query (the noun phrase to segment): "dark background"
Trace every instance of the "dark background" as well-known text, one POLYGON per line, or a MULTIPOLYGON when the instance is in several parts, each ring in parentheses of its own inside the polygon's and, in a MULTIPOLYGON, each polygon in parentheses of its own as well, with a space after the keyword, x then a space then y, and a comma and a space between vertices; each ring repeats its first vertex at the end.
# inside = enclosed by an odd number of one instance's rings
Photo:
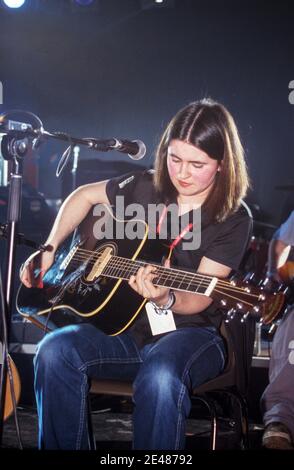
MULTIPOLYGON (((136 165, 152 166, 155 148, 166 124, 179 108, 194 100, 209 96, 222 102, 235 117, 246 152, 253 187, 247 199, 253 209, 255 221, 274 226, 255 225, 255 233, 269 240, 275 227, 283 221, 294 207, 294 105, 289 102, 289 84, 294 78, 294 0, 165 0, 162 5, 157 5, 151 0, 96 0, 88 7, 82 7, 70 0, 27 0, 24 8, 14 11, 6 9, 0 0, 0 80, 3 84, 4 102, 0 107, 0 113, 14 108, 28 110, 39 115, 47 131, 62 131, 80 137, 141 139, 147 144, 147 156, 136 165), (276 186, 291 186, 292 190, 280 190, 276 186)), ((41 146, 36 156, 39 178, 35 189, 44 194, 44 200, 28 186, 24 188, 23 227, 25 234, 41 242, 50 228, 54 214, 44 201, 63 199, 70 189, 70 164, 61 178, 57 179, 55 173, 58 162, 67 144, 49 142, 41 146), (33 210, 39 204, 41 211, 33 210)), ((132 163, 126 155, 115 153, 99 154, 81 148, 77 179, 78 184, 130 170, 132 163)), ((32 333, 15 324, 15 341, 20 343, 37 342, 32 333)), ((267 252, 267 245, 257 245, 257 264, 263 268, 267 252)), ((0 223, 5 219, 6 188, 0 188, 0 223)), ((257 391, 255 380, 254 408, 258 409, 258 398, 265 385, 265 378, 257 391)), ((24 247, 18 254, 17 266, 32 252, 24 247)), ((19 366, 25 375, 31 372, 31 358, 28 366, 19 366)), ((30 386, 23 389, 32 397, 31 380, 26 379, 30 386)), ((2 262, 5 242, 0 241, 0 257, 2 262)), ((254 373, 261 377, 260 369, 255 369, 254 373)), ((22 354, 22 360, 27 361, 29 356, 22 354)))
MULTIPOLYGON (((45 129, 65 131, 75 136, 118 137, 143 140, 147 146, 147 156, 137 164, 151 166, 156 145, 160 135, 168 121, 178 109, 193 100, 209 96, 224 103, 235 117, 246 152, 253 187, 247 201, 260 206, 255 215, 258 220, 278 225, 293 206, 294 191, 274 189, 280 185, 294 185, 293 163, 294 149, 294 107, 289 100, 289 82, 294 79, 294 1, 237 0, 165 0, 161 6, 150 0, 96 0, 88 7, 83 7, 70 0, 27 0, 25 7, 15 11, 0 7, 0 77, 4 91, 4 103, 0 108, 0 112, 15 108, 32 111, 42 119, 45 129)), ((48 198, 59 198, 63 196, 61 179, 56 179, 55 172, 58 161, 66 145, 49 143, 39 148, 39 190, 48 198)), ((117 153, 97 154, 81 149, 81 161, 96 158, 98 162, 89 164, 93 179, 99 179, 99 159, 105 161, 102 176, 109 160, 131 162, 126 155, 117 153)), ((125 170, 117 166, 118 173, 125 170)))

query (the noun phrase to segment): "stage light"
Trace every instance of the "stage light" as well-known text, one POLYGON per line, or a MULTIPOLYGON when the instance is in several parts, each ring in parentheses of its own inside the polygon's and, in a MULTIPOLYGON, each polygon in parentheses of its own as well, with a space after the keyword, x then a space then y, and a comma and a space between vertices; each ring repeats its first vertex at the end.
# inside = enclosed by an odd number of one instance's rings
POLYGON ((22 7, 24 5, 25 1, 26 0, 3 0, 3 2, 7 7, 16 9, 22 7))
POLYGON ((175 8, 175 0, 140 0, 141 8, 145 10, 147 9, 164 8, 175 8))
POLYGON ((70 0, 71 10, 74 13, 80 14, 83 13, 88 14, 95 13, 95 14, 99 12, 101 7, 101 3, 100 0, 70 0))

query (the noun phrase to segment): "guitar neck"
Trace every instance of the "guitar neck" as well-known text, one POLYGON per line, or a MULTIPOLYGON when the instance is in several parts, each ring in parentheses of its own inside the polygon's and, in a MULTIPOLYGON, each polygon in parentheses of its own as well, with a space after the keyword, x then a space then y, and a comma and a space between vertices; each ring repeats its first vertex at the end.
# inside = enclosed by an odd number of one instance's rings
MULTIPOLYGON (((157 286, 171 288, 175 290, 210 295, 218 281, 217 278, 210 276, 172 268, 166 268, 159 265, 152 264, 154 267, 156 276, 153 280, 153 284, 157 286)), ((136 260, 135 261, 113 255, 103 270, 102 275, 111 278, 118 279, 129 280, 131 276, 136 274, 140 267, 147 266, 148 263, 136 260)))
POLYGON ((246 313, 254 311, 254 314, 272 319, 280 309, 283 302, 283 296, 279 295, 270 295, 264 291, 254 286, 249 286, 238 281, 220 279, 216 277, 187 271, 180 269, 169 268, 145 261, 138 260, 134 260, 124 257, 113 255, 105 250, 102 255, 97 256, 93 258, 91 274, 87 276, 87 281, 92 281, 100 276, 104 276, 109 278, 128 281, 132 275, 136 275, 139 269, 151 264, 154 268, 155 276, 152 281, 155 286, 171 288, 175 290, 204 295, 213 299, 220 308, 229 309, 236 309, 240 312, 246 313), (270 312, 267 316, 266 309, 270 308, 270 312))

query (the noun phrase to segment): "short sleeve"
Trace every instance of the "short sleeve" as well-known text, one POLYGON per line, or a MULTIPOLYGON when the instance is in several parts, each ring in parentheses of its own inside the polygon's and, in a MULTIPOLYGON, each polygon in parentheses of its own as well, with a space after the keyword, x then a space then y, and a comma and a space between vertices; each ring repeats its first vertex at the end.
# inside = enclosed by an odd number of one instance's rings
POLYGON ((109 201, 112 206, 116 206, 116 196, 123 196, 125 205, 131 204, 135 202, 143 205, 154 202, 156 198, 153 183, 153 170, 145 170, 143 171, 136 171, 120 176, 110 179, 106 185, 106 193, 109 201))
POLYGON ((281 241, 288 245, 294 246, 294 212, 293 210, 291 214, 289 217, 274 234, 273 238, 281 241))
POLYGON ((252 232, 252 218, 243 207, 240 212, 231 216, 228 220, 223 223, 219 224, 219 229, 215 238, 204 254, 204 256, 217 262, 225 265, 234 270, 238 270, 243 257, 247 249, 252 232))
POLYGON ((116 177, 109 180, 106 185, 106 193, 109 201, 112 206, 115 206, 116 197, 121 195, 129 199, 134 192, 137 182, 140 173, 134 172, 130 172, 132 173, 125 174, 121 176, 116 177))

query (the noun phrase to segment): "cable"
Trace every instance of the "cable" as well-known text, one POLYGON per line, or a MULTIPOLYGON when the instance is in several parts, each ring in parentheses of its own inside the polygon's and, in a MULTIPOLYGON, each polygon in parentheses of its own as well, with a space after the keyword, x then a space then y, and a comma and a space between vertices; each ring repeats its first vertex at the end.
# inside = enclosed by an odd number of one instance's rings
POLYGON ((73 142, 72 142, 71 138, 68 134, 59 132, 56 132, 55 135, 63 136, 66 137, 69 143, 69 145, 64 152, 58 164, 56 171, 56 175, 57 179, 59 177, 66 166, 72 153, 74 146, 73 142))

